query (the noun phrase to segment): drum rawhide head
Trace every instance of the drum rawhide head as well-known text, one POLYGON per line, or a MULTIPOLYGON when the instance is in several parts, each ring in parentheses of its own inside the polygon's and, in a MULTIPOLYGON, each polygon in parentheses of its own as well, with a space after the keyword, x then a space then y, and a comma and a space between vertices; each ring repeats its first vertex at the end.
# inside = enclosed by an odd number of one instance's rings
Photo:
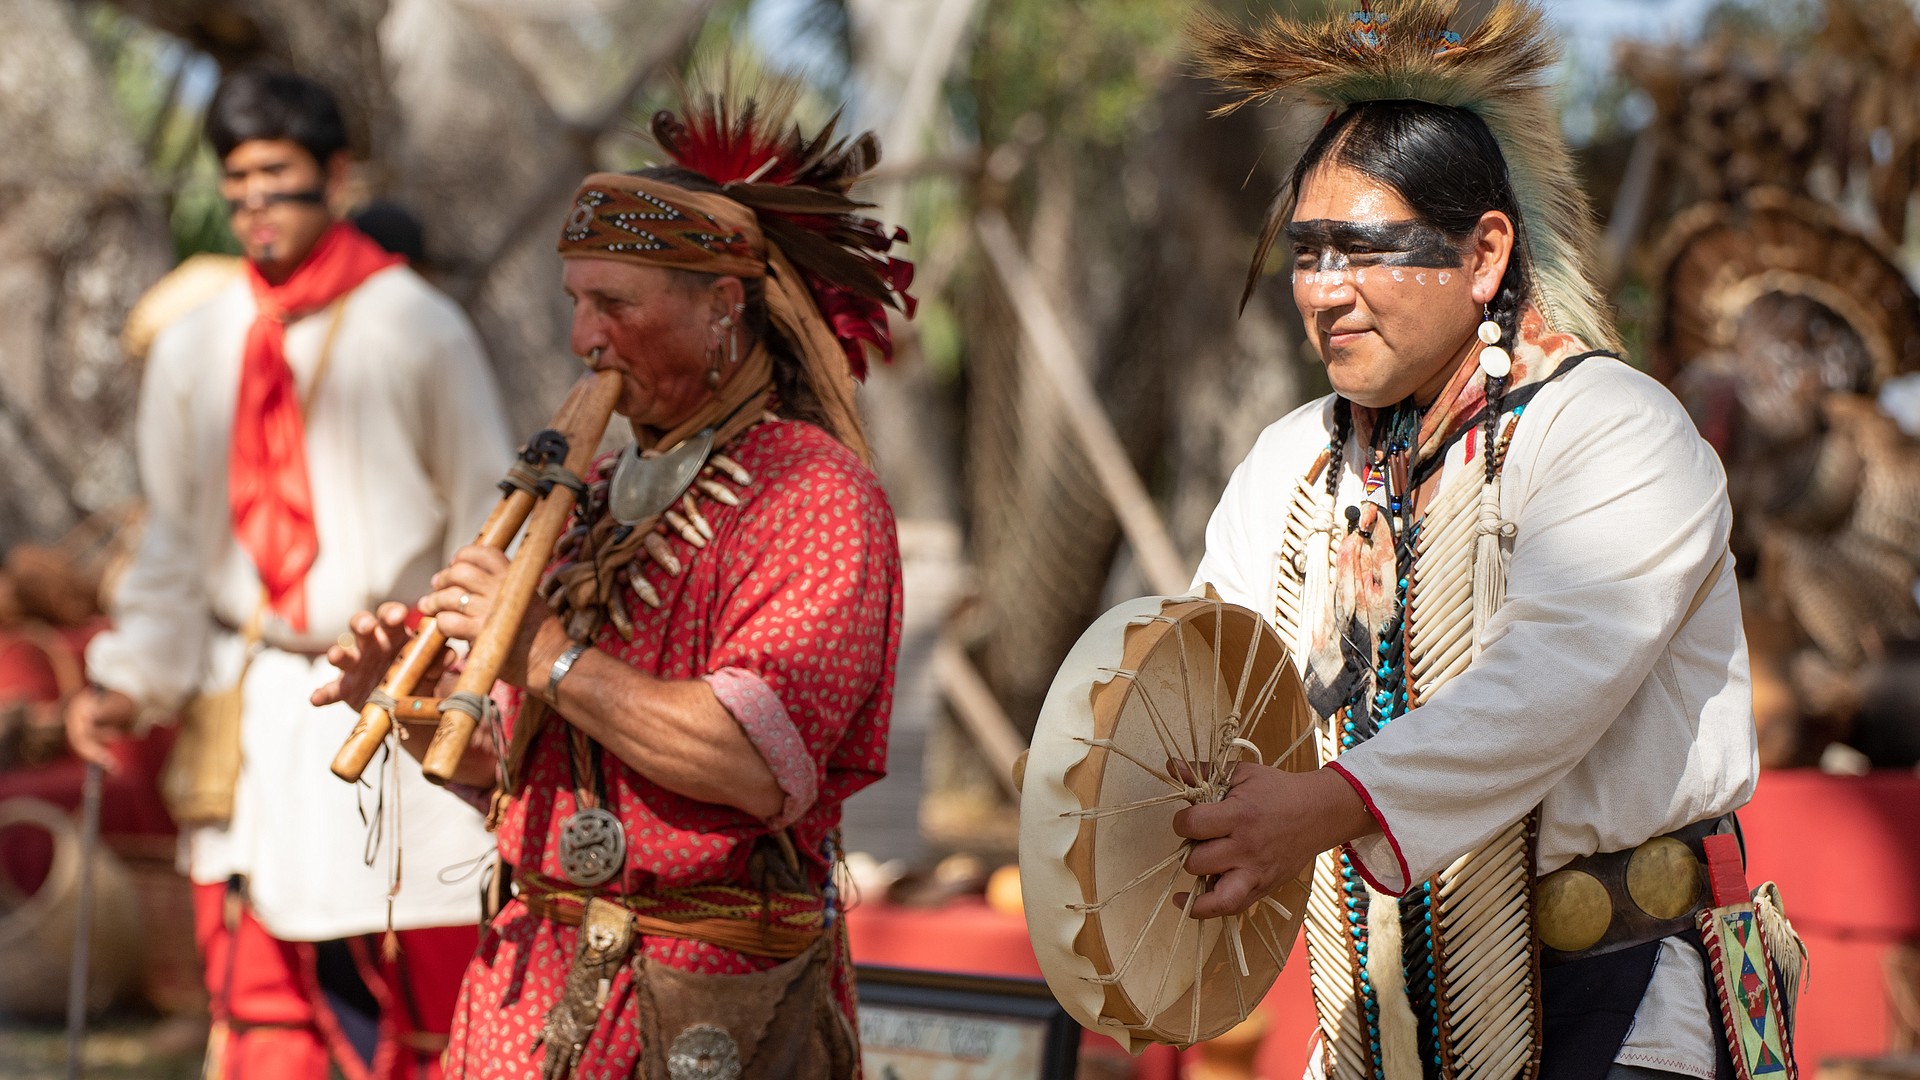
POLYGON ((1306 907, 1310 868, 1238 916, 1201 920, 1190 917, 1191 902, 1208 887, 1183 869, 1190 843, 1172 831, 1172 817, 1187 805, 1223 798, 1235 763, 1248 760, 1301 772, 1318 767, 1313 718, 1293 663, 1279 636, 1258 614, 1211 597, 1145 597, 1119 605, 1097 620, 1076 643, 1049 690, 1026 762, 1021 799, 1020 862, 1026 918, 1036 957, 1054 995, 1080 1023, 1137 1051, 1154 1042, 1185 1046, 1222 1034, 1246 1018, 1278 976, 1295 941, 1306 907), (1169 761, 1197 762, 1191 783, 1169 767, 1169 761))

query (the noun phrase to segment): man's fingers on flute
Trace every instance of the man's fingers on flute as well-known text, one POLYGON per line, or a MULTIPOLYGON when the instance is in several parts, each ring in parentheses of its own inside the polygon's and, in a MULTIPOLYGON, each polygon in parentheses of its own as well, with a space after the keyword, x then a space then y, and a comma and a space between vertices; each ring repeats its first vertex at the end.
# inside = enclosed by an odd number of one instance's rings
POLYGON ((471 544, 458 550, 453 557, 453 566, 468 565, 494 575, 505 573, 509 565, 508 557, 500 550, 485 545, 471 544))

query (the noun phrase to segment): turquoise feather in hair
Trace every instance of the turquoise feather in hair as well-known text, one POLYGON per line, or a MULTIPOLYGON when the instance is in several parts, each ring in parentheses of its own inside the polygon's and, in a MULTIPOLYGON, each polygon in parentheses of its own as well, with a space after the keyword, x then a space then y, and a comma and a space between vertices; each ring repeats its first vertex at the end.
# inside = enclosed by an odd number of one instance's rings
MULTIPOLYGON (((1526 256, 1535 284, 1536 302, 1554 329, 1572 334, 1593 347, 1609 347, 1617 342, 1608 308, 1592 279, 1590 259, 1598 241, 1590 205, 1578 181, 1545 75, 1559 55, 1539 9, 1521 0, 1503 0, 1474 30, 1455 32, 1458 0, 1405 0, 1349 16, 1334 16, 1309 26, 1276 15, 1250 34, 1211 15, 1198 15, 1191 27, 1202 73, 1222 83, 1235 97, 1215 114, 1279 98, 1340 109, 1375 100, 1415 100, 1470 110, 1482 119, 1500 145, 1524 223, 1526 256)), ((1255 255, 1256 274, 1284 222, 1285 204, 1275 204, 1255 255)))

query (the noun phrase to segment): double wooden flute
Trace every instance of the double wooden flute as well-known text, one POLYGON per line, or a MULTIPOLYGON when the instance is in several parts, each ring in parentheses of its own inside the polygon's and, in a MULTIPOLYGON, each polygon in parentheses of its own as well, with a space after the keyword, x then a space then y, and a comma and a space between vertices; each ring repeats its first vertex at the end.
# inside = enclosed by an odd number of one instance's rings
POLYGON ((502 589, 470 649, 454 691, 445 698, 415 696, 422 679, 448 641, 435 621, 428 621, 398 655, 330 767, 334 774, 349 782, 357 781, 393 726, 395 709, 408 718, 438 717, 438 726, 422 763, 423 773, 437 784, 452 778, 483 713, 487 696, 576 502, 576 485, 590 464, 611 416, 622 385, 618 372, 600 371, 582 378, 571 390, 547 429, 535 436, 503 486, 504 493, 474 542, 505 551, 526 526, 526 535, 513 556, 502 589))

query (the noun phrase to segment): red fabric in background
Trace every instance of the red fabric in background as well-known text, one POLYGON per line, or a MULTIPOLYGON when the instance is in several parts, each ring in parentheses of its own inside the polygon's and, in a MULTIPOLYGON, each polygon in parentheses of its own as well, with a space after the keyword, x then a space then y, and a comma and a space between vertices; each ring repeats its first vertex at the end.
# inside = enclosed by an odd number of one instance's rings
POLYGON ((317 983, 312 945, 274 940, 248 911, 242 911, 236 932, 229 933, 224 923, 225 885, 194 885, 196 935, 206 967, 207 984, 214 1020, 232 1018, 224 1075, 216 1080, 327 1080, 330 1064, 349 1080, 440 1080, 439 1052, 450 1026, 460 978, 477 945, 477 925, 399 931, 397 959, 383 959, 380 937, 370 936, 349 941, 369 989, 381 1006, 380 1039, 372 1069, 362 1067, 335 1022, 317 983), (231 997, 225 994, 229 971, 232 975, 231 997), (420 1033, 440 1038, 417 1039, 420 1033))
MULTIPOLYGON (((311 968, 311 958, 303 958, 296 944, 273 939, 248 911, 241 910, 237 926, 230 933, 224 920, 227 886, 197 884, 193 886, 196 938, 204 964, 214 1024, 229 1022, 222 1074, 212 1080, 328 1080, 330 1060, 306 970, 311 968)), ((364 1080, 364 1072, 348 1074, 351 1080, 364 1080)))
POLYGON ((230 516, 235 540, 254 562, 272 608, 298 632, 307 629, 304 578, 319 550, 304 439, 304 422, 297 383, 285 357, 285 325, 326 306, 378 271, 403 263, 403 257, 388 253, 347 222, 337 222, 324 232, 304 261, 282 283, 267 282, 256 264, 247 262, 248 281, 256 304, 256 316, 246 335, 231 437, 228 477, 230 516))
MULTIPOLYGON (((101 833, 109 848, 122 852, 151 852, 175 836, 175 827, 158 792, 158 776, 175 739, 173 728, 156 728, 143 738, 116 741, 108 746, 118 768, 102 777, 101 833)), ((35 636, 17 629, 0 629, 0 706, 22 702, 56 702, 60 696, 54 668, 35 636)), ((36 798, 74 814, 79 810, 86 766, 69 754, 49 763, 0 772, 0 802, 14 798, 36 798)), ((0 831, 0 875, 29 895, 39 887, 49 870, 52 851, 50 837, 40 829, 19 828, 0 831)), ((88 625, 51 631, 82 665, 85 645, 107 622, 99 620, 88 625)))
MULTIPOLYGON (((1746 838, 1748 883, 1778 882, 1790 918, 1811 953, 1796 1022, 1796 1059, 1807 1076, 1833 1058, 1889 1054, 1895 1022, 1887 967, 1898 945, 1920 945, 1920 776, 1891 770, 1862 777, 1832 777, 1813 770, 1764 771, 1752 803, 1738 813, 1746 838)), ((848 924, 856 963, 1029 977, 1039 975, 1021 918, 997 914, 976 901, 958 901, 937 910, 907 909, 870 902, 849 912, 848 924)), ((1306 951, 1298 947, 1261 1007, 1271 1022, 1256 1058, 1257 1076, 1296 1077, 1305 1067, 1315 1021, 1308 989, 1306 951)), ((1135 1078, 1176 1076, 1172 1055, 1157 1048, 1135 1062, 1135 1078)), ((1113 1044, 1089 1033, 1082 1052, 1107 1055, 1113 1044)))
MULTIPOLYGON (((101 833, 111 847, 120 838, 171 838, 177 831, 158 792, 158 776, 176 737, 175 729, 162 726, 140 739, 123 739, 108 745, 118 769, 103 775, 101 833)), ((0 772, 0 801, 18 797, 38 798, 75 814, 80 806, 85 770, 84 763, 69 756, 47 764, 0 772)))
POLYGON ((1796 1023, 1796 1057, 1802 1072, 1810 1076, 1824 1060, 1837 1058, 1888 1054, 1894 1026, 1887 965, 1898 944, 1920 944, 1920 778, 1909 772, 1883 771, 1860 777, 1827 776, 1814 770, 1770 770, 1763 773, 1752 803, 1738 813, 1746 837, 1748 883, 1778 882, 1789 917, 1806 942, 1810 956, 1796 1023))
POLYGON ((461 978, 478 945, 478 925, 400 931, 398 956, 386 960, 381 939, 370 935, 350 943, 363 978, 381 1007, 380 1043, 372 1071, 373 1080, 442 1080, 441 1056, 451 1024, 461 978))

